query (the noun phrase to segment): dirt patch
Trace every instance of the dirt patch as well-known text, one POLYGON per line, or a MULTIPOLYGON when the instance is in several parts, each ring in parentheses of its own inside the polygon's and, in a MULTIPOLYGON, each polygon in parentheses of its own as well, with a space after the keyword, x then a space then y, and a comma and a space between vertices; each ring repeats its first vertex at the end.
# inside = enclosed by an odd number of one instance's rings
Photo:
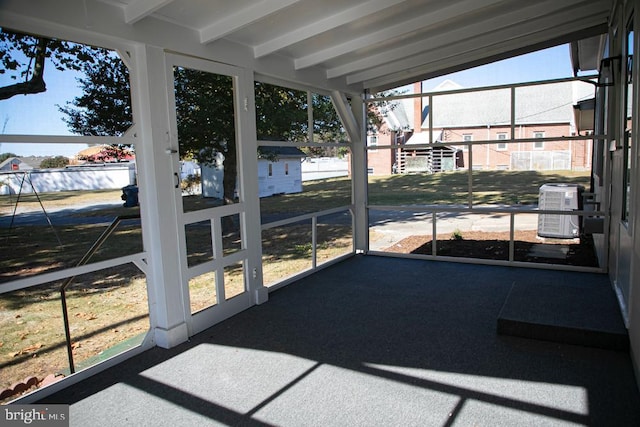
MULTIPOLYGON (((518 261, 592 267, 598 267, 598 262, 592 239, 589 235, 573 239, 554 239, 537 237, 537 230, 527 230, 514 232, 514 260, 518 261)), ((467 231, 458 233, 447 238, 436 240, 436 255, 443 256, 498 260, 509 260, 509 232, 487 232, 467 231)), ((406 238, 389 247, 385 251, 397 253, 433 255, 433 248, 432 235, 414 235, 406 238)))

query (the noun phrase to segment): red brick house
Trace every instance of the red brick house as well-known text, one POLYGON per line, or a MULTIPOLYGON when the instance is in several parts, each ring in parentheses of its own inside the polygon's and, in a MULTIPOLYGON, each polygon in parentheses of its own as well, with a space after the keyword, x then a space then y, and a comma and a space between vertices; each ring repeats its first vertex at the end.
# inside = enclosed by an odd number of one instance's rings
MULTIPOLYGON (((515 87, 515 123, 513 136, 511 125, 511 87, 472 91, 461 91, 462 87, 447 79, 434 92, 429 106, 429 97, 414 97, 410 103, 403 100, 381 112, 386 121, 379 130, 370 132, 368 142, 369 173, 379 175, 394 173, 436 172, 469 167, 469 144, 437 146, 437 143, 495 141, 473 145, 471 159, 471 168, 478 170, 585 170, 591 167, 591 144, 586 140, 552 140, 556 138, 575 136, 574 104, 593 95, 593 88, 590 84, 581 82, 561 82, 528 86, 515 87), (402 149, 371 149, 371 145, 403 145, 402 149), (413 117, 411 122, 402 127, 398 117, 413 117), (419 144, 418 149, 410 147, 419 144)), ((415 83, 414 93, 421 93, 421 83, 415 83)))

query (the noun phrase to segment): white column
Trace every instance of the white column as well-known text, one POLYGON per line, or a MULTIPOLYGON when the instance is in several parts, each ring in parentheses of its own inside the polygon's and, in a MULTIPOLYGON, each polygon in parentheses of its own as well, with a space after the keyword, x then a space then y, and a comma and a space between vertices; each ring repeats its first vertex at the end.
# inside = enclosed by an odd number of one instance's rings
POLYGON ((367 106, 363 101, 363 97, 353 97, 351 103, 354 117, 358 125, 359 133, 351 137, 352 147, 351 159, 352 181, 352 198, 354 205, 354 222, 355 250, 359 252, 367 252, 369 249, 369 231, 367 203, 368 197, 368 176, 366 134, 366 118, 367 106))
POLYGON ((354 244, 356 252, 367 252, 369 247, 367 199, 367 176, 366 117, 366 107, 361 96, 352 96, 350 106, 345 95, 336 91, 331 94, 335 109, 340 117, 351 142, 350 164, 352 183, 352 203, 354 207, 354 244))
POLYGON ((177 200, 175 193, 174 159, 168 151, 170 147, 177 149, 177 141, 170 139, 169 128, 169 109, 167 91, 169 86, 166 77, 165 55, 163 49, 147 46, 139 48, 136 52, 136 65, 132 78, 132 90, 133 106, 137 123, 139 141, 136 145, 136 155, 145 251, 148 253, 149 273, 147 277, 151 325, 153 329, 155 343, 160 347, 169 348, 188 340, 187 317, 185 299, 186 291, 181 285, 177 200))
POLYGON ((248 256, 246 270, 247 274, 246 281, 248 290, 252 296, 254 304, 261 304, 268 301, 268 290, 263 284, 262 278, 261 225, 258 178, 257 139, 254 82, 253 72, 245 69, 239 80, 237 105, 241 119, 237 137, 238 149, 239 169, 242 199, 245 204, 244 221, 245 229, 241 232, 244 237, 248 256))

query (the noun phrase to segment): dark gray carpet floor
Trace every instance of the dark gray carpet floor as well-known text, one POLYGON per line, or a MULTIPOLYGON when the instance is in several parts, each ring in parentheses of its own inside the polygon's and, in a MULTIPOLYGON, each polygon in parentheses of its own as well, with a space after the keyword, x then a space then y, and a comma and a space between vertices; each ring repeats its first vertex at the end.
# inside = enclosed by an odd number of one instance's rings
POLYGON ((580 273, 546 271, 367 256, 356 256, 272 293, 268 303, 250 309, 193 337, 191 341, 170 350, 153 349, 45 399, 43 403, 71 403, 71 426, 166 426, 243 425, 320 426, 500 426, 549 425, 640 426, 640 398, 627 352, 498 335, 495 324, 514 283, 579 286, 589 280, 601 280, 603 276, 580 273))

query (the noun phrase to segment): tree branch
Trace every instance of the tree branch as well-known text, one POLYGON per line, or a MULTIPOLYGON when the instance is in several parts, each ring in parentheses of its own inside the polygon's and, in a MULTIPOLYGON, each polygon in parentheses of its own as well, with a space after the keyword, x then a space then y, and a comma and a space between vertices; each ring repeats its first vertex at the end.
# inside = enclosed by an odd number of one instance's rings
POLYGON ((39 38, 34 54, 35 62, 32 77, 27 81, 6 86, 0 88, 0 100, 8 99, 14 96, 22 94, 26 95, 31 94, 41 93, 46 91, 46 85, 44 79, 45 60, 46 56, 46 50, 49 39, 45 38, 39 38))

